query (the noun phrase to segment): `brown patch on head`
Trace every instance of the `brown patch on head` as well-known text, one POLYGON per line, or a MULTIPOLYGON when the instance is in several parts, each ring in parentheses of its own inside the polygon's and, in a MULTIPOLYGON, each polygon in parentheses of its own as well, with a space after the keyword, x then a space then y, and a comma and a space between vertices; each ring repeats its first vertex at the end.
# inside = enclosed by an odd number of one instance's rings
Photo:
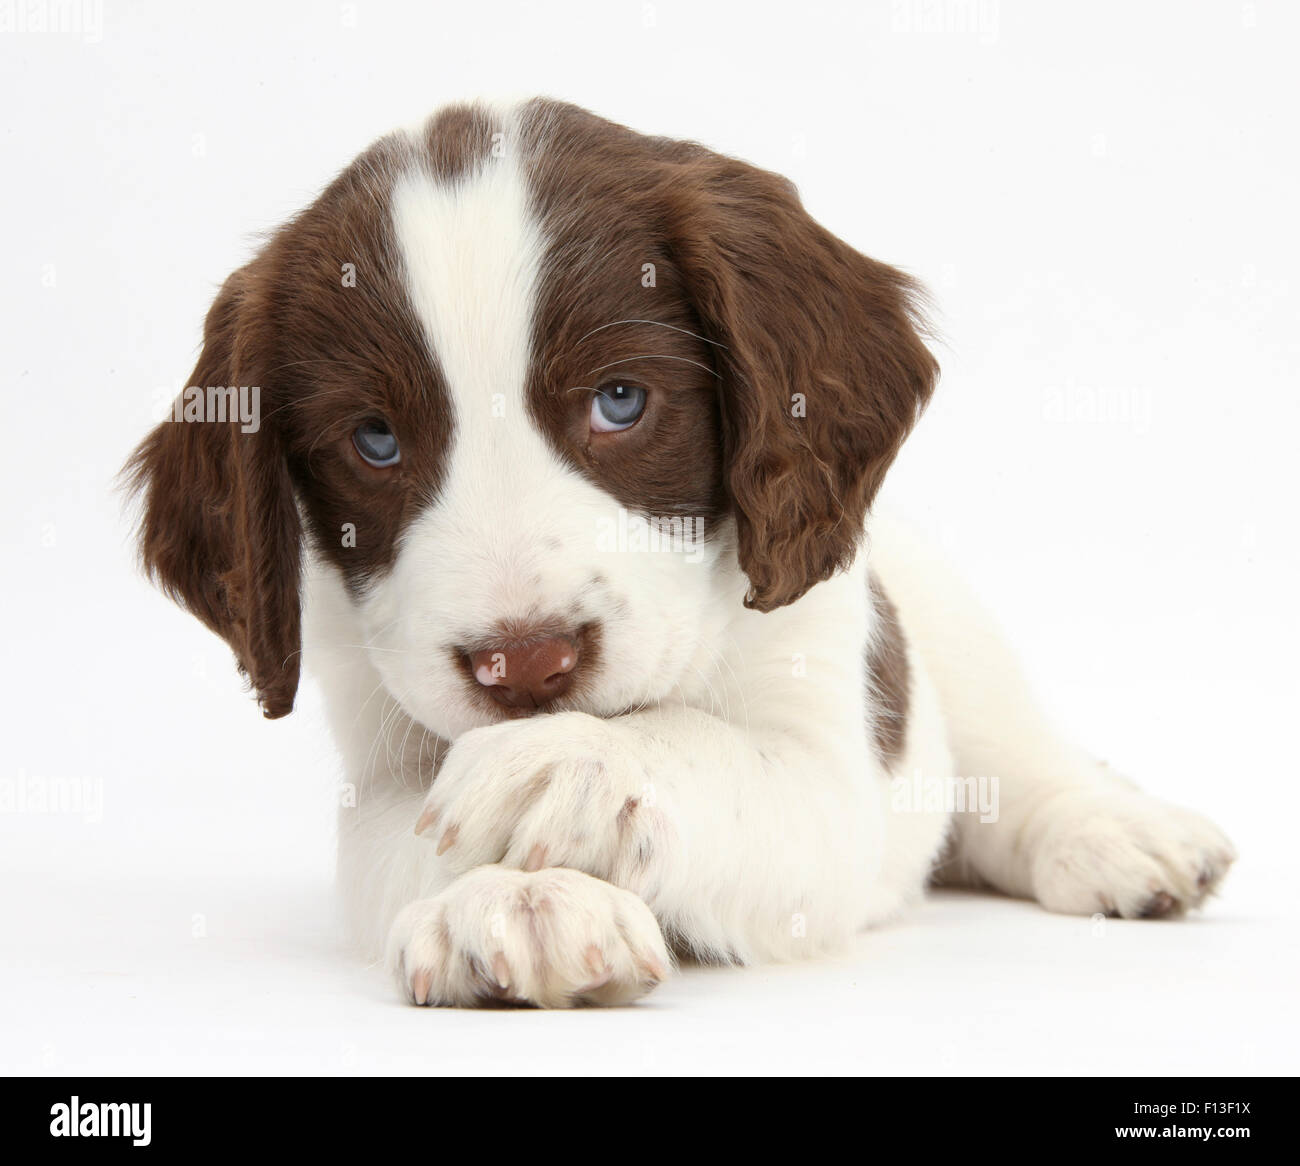
POLYGON ((126 468, 131 484, 145 496, 140 553, 149 572, 169 594, 227 640, 270 717, 290 711, 299 676, 300 511, 317 552, 336 566, 355 593, 391 566, 402 530, 439 489, 453 423, 445 384, 409 302, 388 206, 396 179, 416 166, 447 180, 463 173, 490 150, 492 130, 484 113, 464 106, 433 118, 419 141, 395 134, 376 143, 332 182, 313 204, 277 231, 254 260, 227 279, 206 320, 203 351, 189 383, 200 386, 259 386, 260 425, 255 433, 242 433, 237 423, 164 421, 141 444, 126 468), (400 441, 401 461, 380 471, 362 461, 351 442, 358 424, 384 421, 400 441))
POLYGON ((284 433, 290 466, 316 547, 358 591, 392 564, 401 532, 439 488, 452 424, 445 383, 408 301, 387 205, 394 182, 414 163, 401 139, 389 139, 368 151, 328 188, 319 200, 279 233, 255 263, 265 265, 264 296, 249 311, 263 329, 274 422, 284 433), (351 442, 357 425, 370 419, 385 421, 400 442, 401 462, 379 471, 360 460, 351 442), (342 264, 355 264, 355 287, 344 283, 342 264), (344 545, 343 524, 355 526, 355 546, 344 545))
POLYGON ((933 389, 938 367, 918 336, 917 288, 905 275, 856 252, 810 219, 788 180, 690 143, 640 135, 571 106, 536 100, 524 111, 525 156, 537 210, 552 243, 535 326, 539 353, 529 394, 535 414, 557 448, 628 506, 655 513, 733 514, 740 561, 752 584, 747 604, 764 612, 792 602, 852 560, 861 539, 866 513, 887 469, 933 389), (581 421, 584 394, 573 390, 612 372, 646 386, 651 399, 642 422, 626 433, 590 438, 581 421), (654 286, 642 286, 647 264, 653 264, 654 286))
POLYGON ((895 607, 873 573, 869 578, 869 593, 876 615, 876 631, 866 656, 866 666, 869 689, 873 697, 873 716, 876 749, 883 762, 888 766, 898 762, 905 749, 910 698, 910 677, 905 640, 895 607))
POLYGON ((707 535, 728 508, 722 468, 721 420, 713 346, 702 334, 689 289, 669 249, 662 225, 667 175, 649 139, 570 106, 538 101, 526 107, 522 120, 524 163, 533 204, 549 244, 538 291, 534 327, 534 358, 527 393, 531 411, 553 446, 581 471, 634 512, 649 515, 702 517, 707 535), (648 394, 645 412, 634 428, 618 433, 591 433, 588 422, 594 390, 618 384, 643 388, 648 394))

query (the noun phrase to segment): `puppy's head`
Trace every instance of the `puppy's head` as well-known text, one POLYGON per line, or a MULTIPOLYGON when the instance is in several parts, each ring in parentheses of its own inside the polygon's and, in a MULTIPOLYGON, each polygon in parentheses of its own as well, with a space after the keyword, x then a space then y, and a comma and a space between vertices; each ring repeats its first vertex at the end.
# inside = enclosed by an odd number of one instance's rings
POLYGON ((304 548, 341 581, 372 666, 411 716, 441 735, 542 708, 580 708, 604 716, 665 697, 681 682, 702 642, 738 601, 765 613, 791 603, 853 559, 874 492, 932 388, 937 368, 916 332, 912 284, 900 273, 859 254, 811 221, 785 179, 691 144, 641 136, 572 107, 539 100, 503 114, 478 106, 444 110, 422 129, 377 142, 225 284, 207 319, 202 356, 176 409, 139 447, 129 468, 144 497, 142 558, 162 587, 229 642, 270 717, 291 710, 299 671, 299 579, 304 548))

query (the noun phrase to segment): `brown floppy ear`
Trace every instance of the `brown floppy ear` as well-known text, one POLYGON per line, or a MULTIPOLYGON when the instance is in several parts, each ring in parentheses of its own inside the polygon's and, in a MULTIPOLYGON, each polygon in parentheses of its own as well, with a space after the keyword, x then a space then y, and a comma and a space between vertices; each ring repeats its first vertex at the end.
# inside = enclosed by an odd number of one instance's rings
POLYGON ((752 585, 745 605, 766 612, 790 603, 852 561, 863 532, 867 512, 886 471, 933 390, 938 368, 918 334, 917 286, 904 274, 858 253, 811 220, 788 180, 735 160, 709 154, 680 164, 669 185, 671 252, 682 267, 708 337, 718 343, 727 479, 738 528, 740 562, 752 585))
POLYGON ((255 263, 230 276, 206 317, 203 350, 189 383, 204 392, 202 419, 181 405, 146 437, 124 469, 130 486, 144 497, 139 552, 150 577, 171 597, 229 643, 269 719, 291 711, 299 678, 301 527, 286 461, 269 407, 258 409, 257 429, 235 417, 214 418, 208 402, 208 387, 247 388, 245 399, 263 405, 260 372, 267 366, 258 354, 258 327, 248 299, 255 288, 255 263))

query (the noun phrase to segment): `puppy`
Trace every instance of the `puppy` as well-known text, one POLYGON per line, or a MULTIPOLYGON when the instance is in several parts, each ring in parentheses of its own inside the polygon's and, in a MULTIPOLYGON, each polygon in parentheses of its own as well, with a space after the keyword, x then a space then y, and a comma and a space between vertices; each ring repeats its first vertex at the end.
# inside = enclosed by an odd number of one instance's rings
POLYGON ((1053 733, 989 619, 926 549, 869 515, 882 478, 936 385, 910 278, 855 251, 809 218, 788 180, 690 143, 640 135, 572 106, 538 99, 513 108, 461 105, 373 145, 225 284, 207 317, 202 355, 176 410, 137 449, 128 471, 142 497, 142 562, 164 590, 228 642, 269 718, 291 711, 304 657, 321 684, 350 785, 340 822, 339 873, 356 937, 386 960, 409 1002, 456 1006, 503 998, 547 1007, 631 1001, 665 978, 677 956, 741 963, 799 958, 838 949, 860 928, 896 916, 933 879, 994 888, 1065 913, 1170 916, 1201 905, 1235 858, 1230 842, 1204 818, 1153 799, 1053 733))

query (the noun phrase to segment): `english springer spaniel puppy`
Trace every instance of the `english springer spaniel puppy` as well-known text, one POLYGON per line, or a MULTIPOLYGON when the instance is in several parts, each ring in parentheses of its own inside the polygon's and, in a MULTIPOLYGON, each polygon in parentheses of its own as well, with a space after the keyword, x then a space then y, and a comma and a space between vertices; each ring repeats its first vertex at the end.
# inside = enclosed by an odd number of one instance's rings
POLYGON ((810 219, 788 180, 691 143, 641 135, 568 105, 540 99, 507 109, 463 104, 374 144, 225 283, 207 317, 201 358, 172 415, 144 440, 128 468, 143 498, 141 557, 159 585, 228 642, 269 718, 291 711, 304 658, 321 685, 347 774, 339 842, 339 876, 357 938, 385 958, 408 1001, 435 1006, 507 1000, 547 1007, 631 1001, 667 977, 677 957, 743 963, 812 957, 901 912, 931 881, 987 887, 1066 913, 1169 917, 1201 905, 1235 858, 1231 843, 1204 818, 1154 799, 1053 732, 991 621, 926 546, 870 515, 880 482, 936 384, 910 278, 859 253, 810 219))

